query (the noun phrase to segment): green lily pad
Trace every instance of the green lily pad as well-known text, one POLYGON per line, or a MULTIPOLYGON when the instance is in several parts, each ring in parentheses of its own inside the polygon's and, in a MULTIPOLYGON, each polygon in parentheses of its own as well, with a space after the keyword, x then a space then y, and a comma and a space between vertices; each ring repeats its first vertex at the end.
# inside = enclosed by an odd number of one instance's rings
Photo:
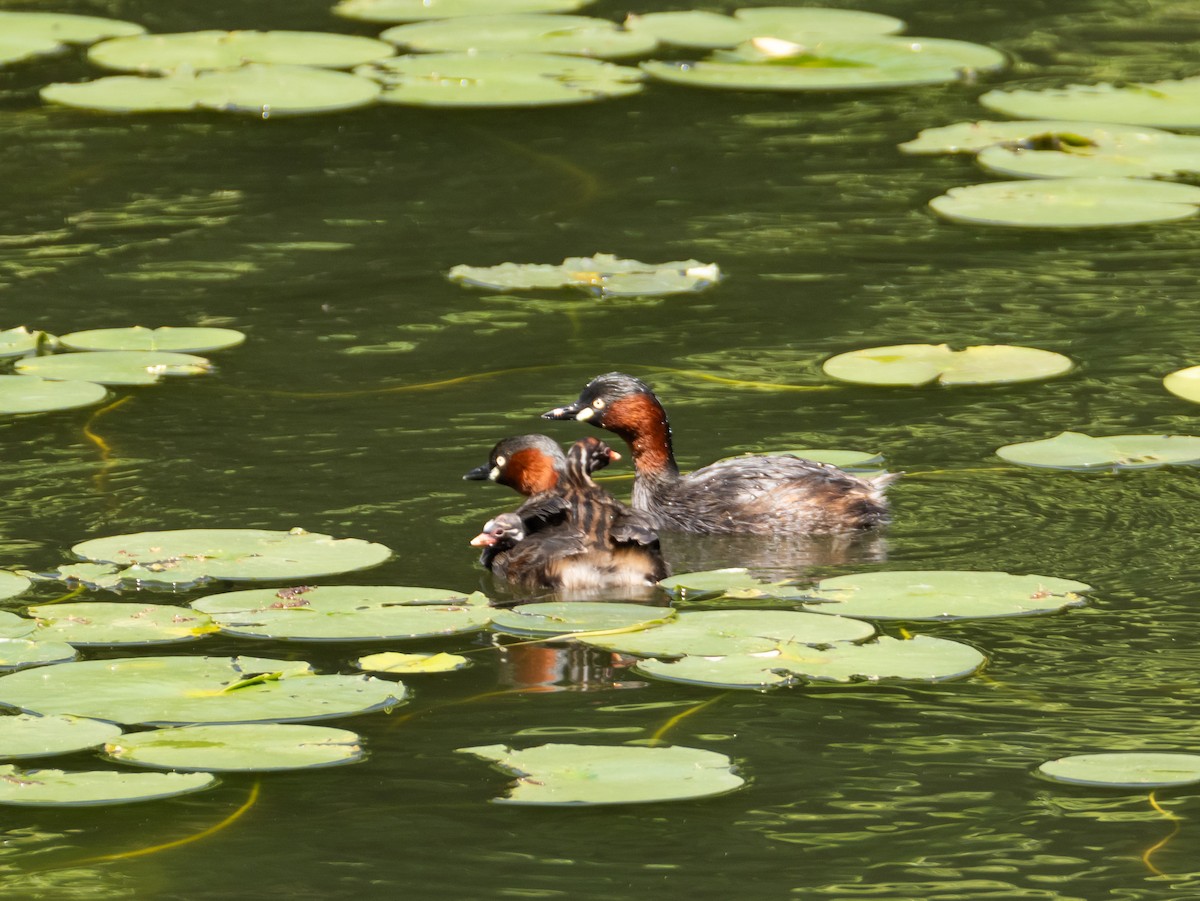
POLYGON ((96 806, 162 799, 209 788, 216 783, 216 777, 209 773, 129 773, 108 771, 68 772, 57 770, 21 770, 11 765, 0 766, 0 803, 18 806, 96 806))
POLYGON ((772 591, 777 585, 751 575, 746 568, 725 568, 721 569, 677 574, 659 582, 660 587, 681 599, 694 600, 723 596, 758 599, 775 596, 772 591))
POLYGON ((198 328, 164 327, 156 328, 136 327, 97 329, 75 332, 61 336, 60 341, 64 347, 79 351, 163 351, 185 353, 200 353, 226 349, 244 343, 245 333, 231 329, 206 327, 198 328))
POLYGON ((356 68, 355 74, 382 84, 381 101, 405 105, 440 107, 534 107, 584 103, 633 94, 642 90, 643 76, 638 69, 596 60, 550 54, 465 52, 407 55, 356 68))
POLYGON ((13 38, 6 36, 0 36, 0 66, 15 63, 22 62, 42 56, 58 53, 65 50, 66 46, 52 38, 40 37, 13 38))
POLYGON ((19 356, 24 356, 36 352, 40 344, 49 337, 42 331, 30 331, 23 326, 0 331, 0 358, 19 356))
POLYGON ((59 641, 47 641, 18 638, 0 638, 0 672, 63 663, 74 660, 77 655, 76 649, 69 644, 59 641))
POLYGON ((113 724, 93 719, 70 716, 41 716, 30 714, 0 716, 0 758, 28 758, 70 753, 96 747, 119 736, 122 730, 113 724))
POLYGON ((959 41, 936 39, 888 37, 866 38, 843 38, 833 37, 802 44, 771 38, 757 38, 731 51, 719 51, 700 62, 647 62, 640 65, 649 76, 675 84, 701 88, 755 91, 819 91, 885 89, 947 83, 963 79, 970 72, 999 70, 1007 64, 1006 56, 991 48, 959 41))
POLYGON ((106 351, 73 353, 24 358, 16 363, 18 373, 57 380, 93 382, 104 385, 147 385, 156 383, 166 376, 191 376, 210 372, 213 366, 204 358, 187 354, 141 351, 106 351))
POLYGON ((365 755, 358 735, 351 731, 320 726, 273 724, 239 724, 228 725, 186 726, 126 734, 111 740, 105 746, 105 754, 116 761, 136 766, 184 771, 271 771, 318 768, 361 761, 365 755))
POLYGON ((397 706, 406 698, 406 691, 399 683, 362 676, 338 675, 315 675, 306 663, 273 659, 173 656, 80 661, 0 676, 0 702, 33 713, 87 716, 120 723, 153 725, 301 721, 340 717, 397 706))
POLYGON ((1010 462, 1036 467, 1076 470, 1106 470, 1151 468, 1164 465, 1200 463, 1200 437, 1161 435, 1123 435, 1100 438, 1074 432, 1064 432, 1052 438, 1003 446, 996 451, 997 455, 1010 462))
POLYGON ((526 636, 543 636, 618 629, 638 629, 666 622, 674 618, 675 612, 672 608, 652 607, 641 604, 593 602, 551 602, 519 605, 507 610, 494 611, 492 618, 492 629, 510 634, 526 636))
POLYGON ((251 64, 236 69, 178 73, 158 78, 134 76, 111 76, 77 84, 61 83, 48 85, 39 92, 44 101, 82 109, 115 113, 213 111, 251 114, 265 119, 274 116, 317 114, 367 106, 379 100, 381 89, 375 82, 346 73, 302 66, 251 64))
POLYGON ((80 584, 88 587, 115 590, 119 589, 123 577, 121 568, 111 564, 75 563, 61 566, 45 577, 74 584, 80 584))
POLYGON ((114 71, 163 74, 182 69, 193 71, 236 68, 247 63, 278 64, 338 69, 356 66, 394 55, 396 49, 390 44, 373 38, 327 33, 291 31, 211 31, 145 35, 107 40, 93 46, 88 53, 88 60, 99 67, 114 71))
POLYGON ((822 368, 826 374, 836 379, 853 383, 881 386, 921 386, 935 383, 943 385, 999 384, 1046 379, 1066 373, 1075 366, 1070 358, 1053 352, 1029 347, 1002 345, 979 345, 956 351, 946 345, 915 344, 871 348, 839 354, 825 361, 822 368))
POLYGON ((78 647, 128 645, 147 645, 186 642, 217 631, 217 627, 209 616, 176 606, 102 602, 78 602, 30 607, 27 612, 38 621, 37 641, 65 641, 78 647))
POLYGON ((16 574, 8 571, 0 570, 0 599, 5 599, 17 596, 24 592, 31 584, 28 578, 16 574))
POLYGON ((654 51, 659 41, 648 33, 628 31, 608 20, 587 17, 546 14, 518 14, 462 17, 403 25, 388 29, 379 36, 384 40, 419 52, 440 51, 480 51, 522 53, 552 53, 600 58, 614 58, 638 56, 654 51))
POLYGON ((1200 202, 1200 187, 1127 178, 1058 178, 1033 181, 1012 181, 988 183, 955 188, 929 202, 929 206, 938 214, 951 221, 975 224, 1040 228, 1080 228, 1121 226, 1172 221, 1195 216, 1200 202))
POLYGON ((466 668, 472 665, 470 659, 460 655, 445 653, 410 653, 384 652, 365 656, 355 661, 355 666, 363 671, 396 674, 416 674, 450 672, 466 668))
POLYGON ((1092 586, 1076 581, 1038 575, 1018 575, 1001 572, 965 571, 900 571, 866 573, 829 578, 818 582, 810 593, 814 599, 825 602, 812 607, 814 611, 871 619, 928 620, 951 620, 1026 615, 1057 612, 1086 602, 1079 593, 1090 591, 1092 586))
POLYGON ((334 14, 347 18, 383 23, 390 23, 500 14, 571 12, 584 6, 591 0, 341 0, 333 9, 334 14))
POLYGON ((1154 128, 1126 126, 1116 124, 1061 120, 985 121, 964 122, 921 130, 915 139, 899 145, 899 149, 908 154, 977 154, 986 148, 996 145, 1027 145, 1038 146, 1067 145, 1086 146, 1098 143, 1115 141, 1126 143, 1138 140, 1139 136, 1154 138, 1171 134, 1154 128))
POLYGON ((488 606, 470 604, 465 594, 448 590, 393 586, 339 586, 310 588, 244 590, 208 596, 192 602, 192 607, 210 615, 224 633, 243 637, 306 641, 357 641, 427 637, 465 633, 486 628, 492 616, 488 606))
POLYGON ((506 797, 494 799, 499 803, 557 805, 584 805, 646 803, 706 797, 727 793, 742 787, 746 781, 736 774, 729 758, 716 752, 679 746, 663 747, 607 747, 569 744, 549 744, 517 751, 502 745, 482 746, 456 749, 492 762, 518 777, 506 797))
POLYGON ((335 539, 327 535, 295 529, 289 532, 249 529, 193 529, 128 534, 86 541, 73 547, 71 551, 89 561, 123 565, 122 579, 128 583, 181 586, 212 579, 259 581, 294 580, 361 570, 380 564, 391 556, 391 551, 382 545, 358 539, 335 539))
POLYGON ((505 263, 489 267, 455 266, 446 274, 450 280, 469 286, 506 291, 575 288, 594 296, 606 297, 623 296, 655 296, 700 291, 716 283, 721 276, 718 264, 691 260, 649 264, 634 260, 624 260, 610 254, 599 254, 585 258, 567 258, 560 264, 505 263))
POLYGON ((1037 774, 1053 781, 1072 784, 1140 789, 1200 784, 1200 755, 1183 753, 1141 752, 1137 753, 1099 753, 1068 756, 1041 764, 1036 770, 1037 774))
POLYGON ((1060 89, 1036 90, 989 91, 979 98, 980 103, 990 110, 1016 118, 1074 119, 1168 128, 1200 128, 1200 76, 1188 78, 1147 83, 1134 83, 1119 87, 1106 83, 1087 85, 1071 85, 1060 89))
POLYGON ((1163 382, 1165 388, 1176 396, 1194 403, 1200 403, 1200 366, 1194 366, 1175 371, 1164 377, 1163 382))
POLYGON ((35 621, 7 611, 0 611, 0 638, 29 638, 36 629, 37 625, 35 621))
POLYGON ((626 19, 625 26, 628 30, 649 34, 661 42, 678 46, 707 49, 730 48, 759 36, 795 40, 815 34, 848 36, 875 35, 895 33, 904 30, 904 21, 889 16, 855 10, 809 7, 798 8, 780 7, 738 9, 729 16, 707 11, 693 10, 631 15, 626 19))
POLYGON ((810 646, 857 642, 875 635, 875 627, 862 621, 802 612, 770 610, 709 610, 682 613, 672 622, 639 632, 610 635, 581 636, 580 640, 592 645, 639 656, 673 658, 687 655, 714 656, 773 652, 782 643, 810 646))
POLYGON ((977 161, 984 170, 996 175, 1024 178, 1102 177, 1163 178, 1194 175, 1200 171, 1200 137, 1169 134, 1154 136, 1142 134, 1128 140, 1112 139, 1096 140, 1086 145, 1065 144, 1051 147, 1031 147, 994 146, 983 149, 977 156, 977 161))
POLYGON ((843 683, 861 681, 898 680, 935 682, 963 678, 975 673, 985 662, 984 656, 967 644, 924 636, 901 640, 885 636, 866 644, 838 643, 821 648, 792 643, 780 644, 767 651, 734 653, 726 656, 690 655, 675 661, 641 660, 635 666, 636 672, 669 681, 739 689, 762 689, 806 681, 843 683))
POLYGON ((57 381, 30 375, 0 375, 0 415, 18 415, 74 409, 94 405, 104 400, 108 395, 107 389, 102 385, 84 381, 57 381))
POLYGON ((35 40, 51 40, 55 42, 87 45, 103 39, 143 34, 146 30, 143 26, 134 23, 98 17, 59 13, 0 11, 0 40, 13 41, 22 39, 35 40))

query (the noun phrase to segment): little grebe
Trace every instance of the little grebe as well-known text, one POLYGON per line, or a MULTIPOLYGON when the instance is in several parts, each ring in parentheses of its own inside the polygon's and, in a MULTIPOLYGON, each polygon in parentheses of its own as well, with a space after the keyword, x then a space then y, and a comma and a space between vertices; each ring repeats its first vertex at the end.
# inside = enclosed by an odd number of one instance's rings
POLYGON ((633 507, 649 516, 651 527, 701 533, 810 533, 847 531, 886 524, 888 507, 883 491, 899 475, 886 473, 863 479, 832 466, 789 456, 749 455, 720 461, 682 476, 674 459, 669 422, 661 404, 647 384, 631 376, 616 372, 595 377, 583 390, 576 402, 541 414, 547 419, 585 421, 618 434, 631 448, 636 477, 633 492, 633 507))

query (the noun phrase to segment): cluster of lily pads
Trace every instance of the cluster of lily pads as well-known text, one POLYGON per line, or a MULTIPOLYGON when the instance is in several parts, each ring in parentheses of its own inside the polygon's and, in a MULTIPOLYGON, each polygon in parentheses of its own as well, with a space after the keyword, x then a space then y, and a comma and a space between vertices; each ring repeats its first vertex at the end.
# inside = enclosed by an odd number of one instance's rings
POLYGON ((92 406, 106 399, 111 386, 141 386, 155 384, 167 377, 195 376, 213 371, 209 360, 194 354, 230 348, 245 341, 244 333, 228 328, 152 328, 141 327, 94 329, 57 336, 21 326, 0 331, 0 360, 13 360, 13 374, 0 374, 0 415, 30 414, 92 406))
POLYGON ((561 264, 505 263, 489 267, 455 266, 446 274, 449 280, 465 285, 505 291, 572 288, 596 297, 653 297, 701 291, 715 284, 722 277, 717 263, 703 263, 693 259, 652 264, 622 259, 610 254, 597 254, 591 257, 565 259, 561 264))
POLYGON ((630 16, 624 22, 567 14, 584 4, 570 1, 537 3, 524 0, 464 0, 455 3, 408 0, 343 0, 332 12, 347 19, 393 25, 376 38, 317 32, 207 31, 153 35, 135 23, 55 13, 0 12, 0 65, 64 51, 68 45, 91 45, 86 58, 100 68, 121 73, 80 83, 56 83, 41 89, 48 103, 107 112, 179 112, 200 109, 271 116, 306 114, 358 108, 379 102, 421 106, 544 106, 582 103, 639 93, 647 78, 690 87, 731 90, 808 91, 881 89, 947 83, 1006 66, 1006 56, 991 48, 954 40, 896 36, 905 23, 890 16, 841 9, 769 7, 737 10, 730 15, 695 10, 630 16), (661 49, 680 54, 699 49, 711 52, 702 60, 650 60, 635 67, 607 61, 645 57, 661 49))

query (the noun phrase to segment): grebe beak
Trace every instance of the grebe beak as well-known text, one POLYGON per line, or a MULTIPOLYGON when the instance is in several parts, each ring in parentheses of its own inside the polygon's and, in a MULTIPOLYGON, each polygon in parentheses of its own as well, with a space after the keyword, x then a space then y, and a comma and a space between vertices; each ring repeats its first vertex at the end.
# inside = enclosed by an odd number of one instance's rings
POLYGON ((462 476, 463 480, 483 480, 494 479, 494 475, 492 475, 494 468, 487 464, 481 464, 462 476))
POLYGON ((470 545, 478 547, 483 546, 489 547, 495 545, 496 541, 496 537, 488 532, 484 531, 470 540, 470 545))
POLYGON ((577 418, 581 418, 581 413, 586 412, 590 415, 591 407, 585 407, 581 411, 579 403, 575 403, 566 406, 555 408, 540 415, 543 419, 552 420, 564 420, 577 418))
POLYGON ((610 462, 614 462, 622 459, 622 455, 616 451, 609 448, 608 455, 610 462))

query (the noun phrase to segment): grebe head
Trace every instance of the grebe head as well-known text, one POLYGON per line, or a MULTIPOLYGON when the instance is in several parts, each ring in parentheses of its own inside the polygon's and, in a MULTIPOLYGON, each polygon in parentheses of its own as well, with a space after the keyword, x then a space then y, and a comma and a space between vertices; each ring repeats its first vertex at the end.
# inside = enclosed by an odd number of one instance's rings
POLYGON ((526 496, 553 490, 557 487, 560 477, 566 472, 566 458, 559 444, 545 435, 532 434, 507 438, 496 444, 489 455, 489 462, 471 470, 462 477, 467 480, 491 480, 511 488, 526 496))
POLYGON ((649 385, 639 379, 623 373, 611 372, 590 380, 574 403, 542 413, 543 418, 556 420, 575 419, 612 431, 626 440, 634 450, 635 462, 648 445, 662 450, 664 457, 670 457, 670 432, 665 412, 649 385))

